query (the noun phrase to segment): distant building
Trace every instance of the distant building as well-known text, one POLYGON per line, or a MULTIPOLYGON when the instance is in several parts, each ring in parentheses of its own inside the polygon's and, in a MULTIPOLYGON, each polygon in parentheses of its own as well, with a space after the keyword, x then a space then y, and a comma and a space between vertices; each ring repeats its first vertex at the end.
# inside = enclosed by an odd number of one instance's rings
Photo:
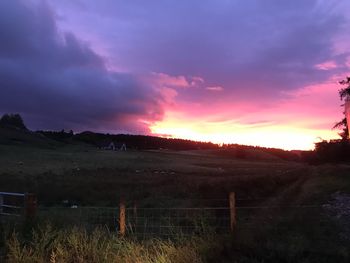
POLYGON ((126 145, 125 143, 114 143, 115 147, 115 150, 122 151, 126 151, 127 150, 126 145))
POLYGON ((117 143, 113 142, 102 142, 104 143, 100 143, 98 147, 99 147, 99 149, 115 151, 125 151, 127 150, 126 145, 125 143, 121 143, 119 142, 117 143))

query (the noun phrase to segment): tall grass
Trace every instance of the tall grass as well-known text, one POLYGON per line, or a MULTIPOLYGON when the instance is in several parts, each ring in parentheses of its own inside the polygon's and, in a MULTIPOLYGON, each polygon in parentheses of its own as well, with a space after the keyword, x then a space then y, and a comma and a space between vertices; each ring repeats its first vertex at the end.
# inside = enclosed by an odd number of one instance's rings
POLYGON ((208 236, 204 237, 194 236, 190 238, 182 238, 175 241, 167 240, 154 239, 143 241, 121 238, 105 229, 98 228, 91 232, 84 229, 75 227, 67 229, 56 229, 49 224, 47 224, 42 227, 32 231, 31 235, 27 238, 18 233, 14 233, 8 238, 6 246, 6 262, 13 263, 76 263, 90 262, 93 263, 111 262, 144 263, 160 263, 171 262, 180 263, 190 262, 194 263, 207 262, 210 257, 215 257, 215 253, 220 250, 220 246, 216 245, 219 242, 212 236, 208 236))

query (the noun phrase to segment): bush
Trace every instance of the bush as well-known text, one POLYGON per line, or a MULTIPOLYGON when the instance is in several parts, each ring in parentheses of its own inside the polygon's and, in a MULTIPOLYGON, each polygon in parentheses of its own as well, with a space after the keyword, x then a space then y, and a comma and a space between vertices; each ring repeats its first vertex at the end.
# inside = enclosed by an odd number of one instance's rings
POLYGON ((332 140, 330 141, 323 141, 315 144, 315 154, 316 162, 346 162, 350 161, 350 141, 348 140, 332 140))
POLYGON ((0 127, 14 128, 22 130, 27 130, 22 118, 19 114, 5 114, 1 117, 0 122, 0 127))

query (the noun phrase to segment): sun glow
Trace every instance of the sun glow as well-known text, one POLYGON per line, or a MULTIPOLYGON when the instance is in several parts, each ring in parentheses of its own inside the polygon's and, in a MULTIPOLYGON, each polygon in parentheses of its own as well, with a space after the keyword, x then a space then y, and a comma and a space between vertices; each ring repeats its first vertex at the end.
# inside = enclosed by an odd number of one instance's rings
POLYGON ((320 140, 320 138, 327 139, 336 138, 337 136, 336 131, 326 130, 316 130, 284 126, 270 125, 259 127, 249 127, 249 126, 237 123, 217 123, 215 124, 202 121, 194 121, 180 122, 176 120, 165 120, 165 121, 156 123, 156 124, 150 127, 153 134, 159 134, 177 138, 187 139, 201 141, 209 141, 215 143, 235 143, 245 145, 261 146, 266 147, 279 148, 287 150, 309 150, 314 148, 314 143, 320 140))

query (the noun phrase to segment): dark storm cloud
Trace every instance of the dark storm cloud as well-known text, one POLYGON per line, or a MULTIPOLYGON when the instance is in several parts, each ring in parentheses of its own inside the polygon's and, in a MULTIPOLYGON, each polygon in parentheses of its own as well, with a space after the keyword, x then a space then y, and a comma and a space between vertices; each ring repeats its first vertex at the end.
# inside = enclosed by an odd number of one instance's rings
MULTIPOLYGON (((171 75, 190 75, 203 77, 209 86, 222 86, 225 90, 221 96, 236 96, 241 93, 248 93, 259 88, 260 96, 270 96, 280 90, 291 90, 328 79, 333 74, 344 71, 344 64, 347 54, 335 54, 333 48, 335 36, 344 28, 344 13, 338 6, 342 1, 329 1, 305 0, 288 1, 272 0, 262 1, 258 0, 246 1, 213 1, 193 0, 189 1, 161 0, 143 1, 139 0, 133 1, 76 1, 64 1, 57 4, 66 15, 67 22, 61 21, 66 26, 75 28, 80 32, 86 31, 86 27, 96 28, 93 23, 100 18, 98 32, 93 30, 100 38, 112 43, 107 48, 112 56, 125 67, 133 71, 148 71, 161 72, 171 75), (328 71, 318 69, 314 66, 327 60, 335 60, 337 67, 328 71), (68 5, 70 10, 85 10, 74 18, 68 9, 68 5)), ((201 94, 194 90, 185 92, 187 97, 205 99, 206 93, 201 94)))
POLYGON ((61 32, 56 25, 56 16, 50 7, 43 0, 39 4, 28 1, 19 1, 5 0, 0 2, 0 113, 11 112, 18 112, 23 114, 31 127, 45 129, 59 129, 64 128, 101 130, 106 131, 137 132, 148 133, 148 126, 143 122, 150 122, 161 119, 163 114, 163 97, 160 91, 141 83, 136 76, 107 70, 103 58, 85 43, 80 40, 72 33, 61 32))
POLYGON ((346 0, 297 0, 293 1, 275 0, 251 0, 247 1, 225 0, 191 0, 187 1, 169 0, 102 0, 62 0, 58 1, 30 0, 2 0, 0 4, 0 113, 9 112, 25 113, 26 120, 30 120, 31 128, 66 128, 116 131, 147 132, 150 123, 162 119, 164 111, 184 108, 189 115, 194 114, 194 105, 204 105, 196 110, 198 115, 210 115, 207 105, 215 105, 210 111, 235 111, 236 105, 252 104, 267 107, 276 104, 294 91, 316 83, 321 83, 330 77, 347 70, 347 41, 337 41, 340 35, 349 36, 346 0), (335 48, 342 42, 344 46, 342 52, 335 48), (116 69, 131 73, 119 73, 116 69))

